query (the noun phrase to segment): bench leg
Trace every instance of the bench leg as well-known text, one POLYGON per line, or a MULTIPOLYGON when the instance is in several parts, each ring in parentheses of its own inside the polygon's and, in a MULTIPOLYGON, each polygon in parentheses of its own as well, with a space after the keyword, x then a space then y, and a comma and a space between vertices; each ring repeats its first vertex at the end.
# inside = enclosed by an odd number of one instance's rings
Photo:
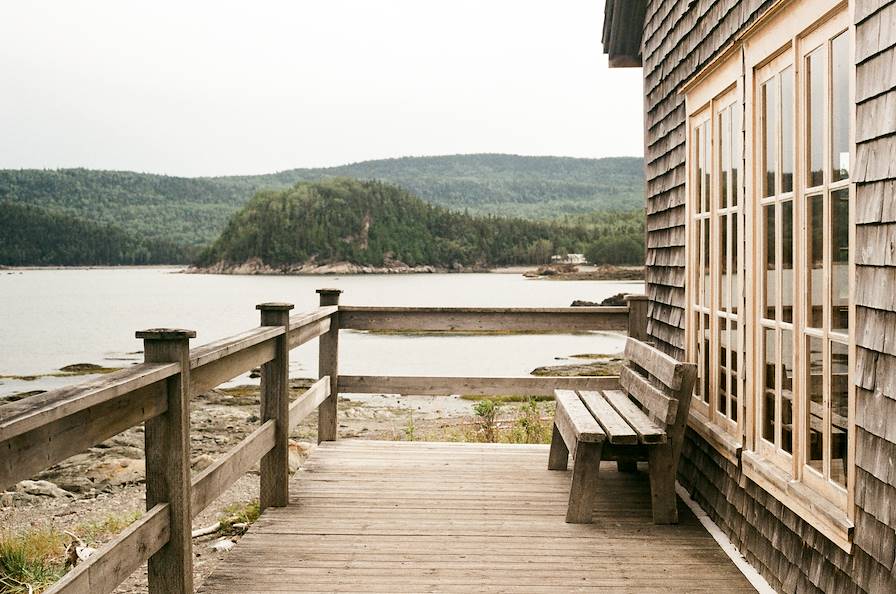
POLYGON ((617 468, 618 472, 623 473, 632 473, 637 472, 637 462, 633 460, 617 460, 617 468))
POLYGON ((676 470, 673 463, 673 450, 669 443, 650 447, 648 453, 653 520, 655 524, 678 524, 677 503, 677 498, 675 490, 676 470))
POLYGON ((597 492, 597 486, 602 448, 602 443, 579 443, 576 449, 576 453, 573 465, 573 474, 566 519, 566 523, 591 523, 593 510, 597 492))
POLYGON ((553 427, 552 439, 549 453, 548 470, 566 470, 568 465, 569 451, 555 423, 553 427))

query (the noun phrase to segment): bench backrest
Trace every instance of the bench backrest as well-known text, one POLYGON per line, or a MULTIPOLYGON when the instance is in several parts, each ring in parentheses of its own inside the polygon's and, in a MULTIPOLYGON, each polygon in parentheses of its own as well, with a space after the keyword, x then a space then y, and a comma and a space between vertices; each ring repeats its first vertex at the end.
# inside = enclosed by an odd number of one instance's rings
POLYGON ((620 385, 626 393, 640 404, 642 408, 653 421, 665 427, 669 441, 673 446, 676 461, 681 448, 697 372, 696 365, 680 361, 637 339, 628 338, 625 349, 626 366, 620 372, 620 385))

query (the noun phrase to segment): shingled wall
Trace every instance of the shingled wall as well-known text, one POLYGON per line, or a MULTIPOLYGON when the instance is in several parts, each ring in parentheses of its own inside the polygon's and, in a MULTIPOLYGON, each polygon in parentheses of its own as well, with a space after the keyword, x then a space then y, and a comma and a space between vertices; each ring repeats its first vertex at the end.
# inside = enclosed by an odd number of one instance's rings
MULTIPOLYGON (((856 511, 853 553, 849 555, 751 481, 694 432, 689 430, 679 479, 772 586, 783 592, 896 592, 896 0, 859 0, 855 1, 856 45, 857 154, 853 169, 857 184, 854 210, 856 214, 857 312, 856 511)), ((716 56, 736 35, 765 12, 773 2, 753 0, 651 0, 647 4, 642 49, 646 99, 647 257, 648 332, 662 349, 679 358, 684 357, 685 287, 685 153, 686 121, 682 84, 716 56)))

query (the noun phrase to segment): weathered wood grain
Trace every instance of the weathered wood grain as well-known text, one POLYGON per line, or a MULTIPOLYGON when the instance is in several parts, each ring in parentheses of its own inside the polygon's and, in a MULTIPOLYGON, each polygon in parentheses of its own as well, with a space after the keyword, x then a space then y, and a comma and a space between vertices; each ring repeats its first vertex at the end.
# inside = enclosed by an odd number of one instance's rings
POLYGON ((29 479, 39 472, 71 456, 79 453, 127 429, 163 413, 167 410, 167 400, 165 392, 165 379, 99 403, 64 416, 0 442, 0 489, 8 488, 21 480, 29 479))
POLYGON ((164 414, 153 417, 145 422, 146 494, 147 511, 162 503, 168 503, 170 517, 168 542, 148 559, 149 593, 191 594, 193 589, 191 520, 190 441, 190 358, 189 339, 197 335, 194 331, 157 329, 137 332, 135 337, 144 339, 144 356, 147 363, 174 362, 180 365, 180 373, 166 380, 167 409, 164 414))
POLYGON ((622 415, 606 401, 601 393, 594 391, 580 391, 579 394, 584 404, 603 429, 607 436, 607 440, 612 444, 636 444, 640 441, 638 434, 622 415))
POLYGON ((589 331, 618 331, 625 332, 628 328, 628 307, 524 308, 506 308, 372 307, 342 306, 339 313, 341 327, 348 329, 369 330, 452 332, 512 331, 517 332, 550 332, 563 333, 589 331))
POLYGON ((670 390, 680 390, 684 366, 680 361, 658 350, 639 340, 629 338, 626 342, 624 357, 642 368, 665 385, 670 390))
POLYGON ((321 319, 308 324, 301 325, 289 331, 289 348, 292 349, 297 347, 325 334, 330 330, 332 318, 327 318, 321 319))
POLYGON ((262 459, 265 454, 272 450, 275 444, 276 421, 272 419, 265 422, 245 438, 235 447, 219 458, 215 462, 191 480, 191 510, 194 517, 198 514, 262 459))
POLYGON ((277 337, 283 334, 283 328, 266 328, 266 332, 280 331, 275 336, 267 338, 263 341, 253 343, 238 350, 231 350, 191 370, 191 383, 190 390, 191 394, 201 394, 223 383, 264 364, 273 359, 276 353, 276 345, 277 337))
POLYGON ((330 380, 329 376, 325 376, 314 383, 300 396, 289 405, 288 418, 288 431, 292 431, 301 421, 331 395, 330 386, 330 380))
POLYGON ((259 502, 261 509, 273 506, 284 506, 288 503, 289 455, 289 349, 288 331, 290 323, 289 311, 295 306, 285 303, 266 303, 255 306, 261 312, 261 327, 281 327, 285 332, 275 339, 275 357, 262 366, 260 388, 261 422, 265 423, 271 420, 275 421, 274 446, 261 458, 259 502))
POLYGON ((620 373, 619 382, 621 387, 629 394, 640 402, 652 417, 662 424, 671 424, 675 420, 678 407, 678 400, 668 396, 651 384, 643 377, 628 367, 623 367, 620 373))
POLYGON ((573 445, 579 442, 588 443, 604 442, 607 437, 605 433, 574 391, 566 390, 555 390, 556 410, 555 423, 574 458, 575 452, 573 445))
POLYGON ((111 373, 95 380, 50 391, 0 406, 0 443, 47 424, 151 385, 158 384, 179 371, 177 364, 167 363, 142 363, 120 371, 111 373))
POLYGON ((104 545, 87 560, 71 570, 58 582, 46 591, 47 594, 105 594, 111 592, 132 573, 165 545, 169 538, 169 505, 159 504, 149 510, 139 519, 133 523, 111 541, 104 545))
POLYGON ((678 592, 749 592, 753 589, 687 508, 683 508, 678 526, 656 526, 652 522, 645 474, 618 474, 609 463, 602 466, 590 524, 565 524, 570 472, 547 472, 544 467, 548 447, 487 444, 452 444, 340 440, 319 445, 293 479, 291 506, 267 510, 203 584, 201 593, 322 592, 678 592))
MULTIPOLYGON (((318 407, 318 442, 335 440, 337 436, 337 406, 339 390, 339 334, 340 328, 344 327, 342 321, 343 315, 341 311, 330 316, 330 329, 319 338, 318 372, 319 378, 329 377, 330 395, 318 407)), ((341 290, 335 289, 319 289, 320 307, 327 307, 338 306, 341 290)))
POLYGON ((553 377, 549 376, 529 377, 413 377, 388 376, 340 376, 339 381, 341 393, 375 393, 413 395, 450 395, 454 394, 486 396, 505 395, 553 396, 555 389, 588 390, 597 390, 618 388, 618 376, 594 377, 553 377))
POLYGON ((622 415, 638 435, 641 443, 647 444, 666 443, 667 437, 665 429, 653 421, 638 408, 624 392, 617 390, 607 390, 602 393, 606 399, 614 409, 622 415))

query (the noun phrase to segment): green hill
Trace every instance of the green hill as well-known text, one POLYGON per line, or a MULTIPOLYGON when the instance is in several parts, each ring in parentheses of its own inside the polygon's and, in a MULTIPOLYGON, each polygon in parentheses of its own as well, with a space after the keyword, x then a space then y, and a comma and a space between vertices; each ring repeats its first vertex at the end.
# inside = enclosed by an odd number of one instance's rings
MULTIPOLYGON (((593 228, 494 216, 478 216, 452 211, 424 202, 401 188, 381 182, 361 181, 341 178, 317 182, 300 182, 290 189, 261 191, 239 212, 231 218, 221 236, 199 259, 199 266, 222 264, 237 265, 256 258, 272 268, 285 268, 310 262, 321 264, 344 261, 362 265, 381 266, 392 259, 411 265, 455 266, 488 266, 545 262, 555 252, 583 252, 604 234, 593 228)), ((641 252, 630 255, 636 261, 643 255, 643 231, 634 225, 641 252)))
POLYGON ((205 246, 215 239, 223 229, 229 217, 238 211, 259 188, 287 188, 298 182, 340 177, 375 179, 400 185, 430 203, 475 214, 490 214, 546 219, 568 214, 643 208, 643 159, 634 158, 584 159, 483 154, 434 157, 412 157, 362 162, 333 168, 295 169, 269 175, 187 178, 128 172, 75 169, 47 170, 0 170, 0 200, 26 204, 104 224, 117 225, 137 237, 153 240, 157 238, 189 246, 205 246))
POLYGON ((67 266, 90 265, 120 265, 184 263, 190 255, 180 246, 163 241, 140 238, 112 225, 94 223, 61 213, 48 211, 37 207, 0 201, 0 265, 54 265, 67 266))

